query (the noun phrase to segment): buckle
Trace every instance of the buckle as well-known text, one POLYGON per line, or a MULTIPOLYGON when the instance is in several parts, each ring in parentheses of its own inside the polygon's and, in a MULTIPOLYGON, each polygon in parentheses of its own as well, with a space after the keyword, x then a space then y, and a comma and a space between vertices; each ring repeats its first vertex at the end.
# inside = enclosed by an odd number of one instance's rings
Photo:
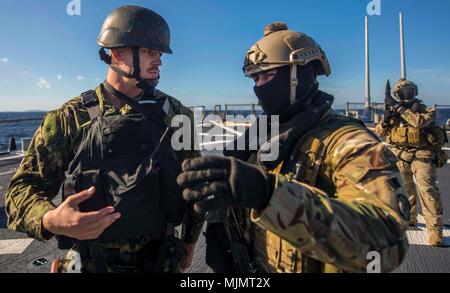
POLYGON ((94 90, 88 90, 90 91, 83 92, 81 95, 83 105, 89 108, 90 107, 97 104, 98 103, 98 99, 94 90))

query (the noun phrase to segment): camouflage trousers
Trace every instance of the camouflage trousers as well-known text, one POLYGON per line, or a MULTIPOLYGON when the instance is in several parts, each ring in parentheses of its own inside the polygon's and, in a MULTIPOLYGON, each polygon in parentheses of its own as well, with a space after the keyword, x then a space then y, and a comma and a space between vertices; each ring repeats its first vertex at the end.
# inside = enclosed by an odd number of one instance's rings
POLYGON ((411 208, 411 223, 417 220, 417 199, 419 197, 427 228, 433 230, 442 230, 442 218, 443 210, 440 193, 437 183, 437 168, 435 163, 436 155, 434 152, 425 150, 416 151, 415 153, 403 151, 394 148, 393 151, 399 159, 397 165, 404 179, 406 190, 411 208))

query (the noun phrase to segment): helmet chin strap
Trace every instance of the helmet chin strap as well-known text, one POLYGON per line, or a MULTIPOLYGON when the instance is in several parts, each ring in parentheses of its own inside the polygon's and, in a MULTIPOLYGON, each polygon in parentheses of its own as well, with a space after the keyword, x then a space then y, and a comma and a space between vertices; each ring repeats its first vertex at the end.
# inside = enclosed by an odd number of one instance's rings
POLYGON ((133 66, 132 70, 131 75, 136 81, 135 86, 140 89, 144 90, 144 91, 149 89, 150 87, 148 83, 140 77, 140 62, 139 51, 139 47, 134 47, 132 48, 133 56, 133 66))
MULTIPOLYGON (((299 84, 297 73, 298 73, 298 64, 294 63, 292 63, 290 69, 290 105, 293 105, 297 100, 297 88, 299 84)), ((305 92, 302 96, 303 97, 309 96, 310 95, 312 91, 316 90, 318 87, 318 83, 316 79, 313 83, 311 83, 305 92)))
POLYGON ((133 65, 131 73, 126 72, 116 65, 112 63, 111 56, 107 54, 102 47, 99 52, 100 58, 102 60, 109 65, 110 68, 118 74, 129 79, 133 79, 136 81, 133 85, 140 89, 141 89, 145 92, 149 91, 148 92, 153 95, 155 94, 157 84, 159 83, 159 75, 157 79, 151 80, 150 79, 146 80, 142 79, 140 75, 140 66, 139 47, 132 47, 133 57, 133 65))
POLYGON ((297 65, 296 63, 292 63, 290 67, 290 105, 294 104, 294 103, 296 100, 296 90, 298 85, 297 72, 297 65))

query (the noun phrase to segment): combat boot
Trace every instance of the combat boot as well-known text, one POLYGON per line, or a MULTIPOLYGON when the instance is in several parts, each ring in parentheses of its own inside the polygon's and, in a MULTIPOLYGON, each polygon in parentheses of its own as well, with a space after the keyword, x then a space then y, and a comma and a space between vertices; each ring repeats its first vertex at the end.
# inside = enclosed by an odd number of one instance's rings
POLYGON ((442 230, 439 230, 432 229, 428 230, 428 241, 430 245, 439 247, 442 246, 442 239, 443 237, 442 230))

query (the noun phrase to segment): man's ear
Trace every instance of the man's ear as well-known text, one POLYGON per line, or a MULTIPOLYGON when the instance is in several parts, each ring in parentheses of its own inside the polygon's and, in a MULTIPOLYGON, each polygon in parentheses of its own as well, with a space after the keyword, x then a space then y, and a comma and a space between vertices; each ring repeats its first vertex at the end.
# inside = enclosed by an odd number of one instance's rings
POLYGON ((120 48, 113 48, 109 50, 112 58, 113 63, 119 64, 122 63, 122 59, 121 52, 120 48))

